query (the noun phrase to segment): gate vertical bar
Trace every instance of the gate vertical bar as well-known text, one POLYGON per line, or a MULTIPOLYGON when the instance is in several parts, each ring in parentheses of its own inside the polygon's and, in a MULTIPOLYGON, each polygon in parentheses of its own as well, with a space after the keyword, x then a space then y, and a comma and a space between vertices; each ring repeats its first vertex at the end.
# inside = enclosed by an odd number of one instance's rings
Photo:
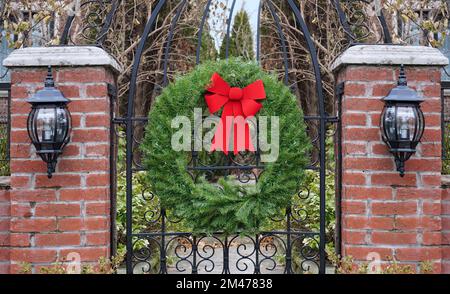
POLYGON ((167 269, 166 256, 167 256, 166 247, 165 237, 166 233, 166 211, 165 209, 161 209, 161 236, 160 263, 160 271, 163 275, 167 273, 167 269))
POLYGON ((337 129, 335 141, 336 159, 336 167, 335 169, 337 174, 335 179, 336 195, 335 212, 336 216, 335 241, 335 252, 339 257, 341 254, 341 247, 342 225, 341 226, 342 219, 341 210, 342 188, 342 119, 342 96, 344 93, 344 83, 340 83, 336 88, 335 92, 336 92, 335 96, 337 100, 337 129))
POLYGON ((126 207, 126 246, 126 270, 127 274, 132 274, 133 270, 132 260, 133 254, 132 231, 132 176, 133 178, 132 169, 132 142, 133 122, 130 116, 129 118, 128 116, 126 124, 126 162, 126 207))
POLYGON ((287 230, 286 237, 286 258, 285 256, 286 262, 286 266, 285 273, 287 274, 291 274, 293 273, 292 268, 292 256, 291 235, 291 206, 289 206, 286 210, 286 232, 287 230))
POLYGON ((110 199, 111 207, 110 205, 111 225, 111 255, 115 256, 117 252, 117 231, 116 227, 117 205, 117 163, 118 145, 118 141, 116 135, 116 124, 115 119, 117 103, 117 88, 113 85, 108 83, 108 93, 110 101, 110 181, 111 185, 110 190, 110 199))
POLYGON ((320 143, 320 232, 319 255, 320 259, 319 264, 319 274, 325 274, 325 250, 326 220, 325 216, 326 212, 326 208, 325 204, 326 198, 325 182, 326 172, 325 168, 326 160, 325 144, 326 138, 326 128, 327 116, 325 111, 324 98, 320 68, 317 55, 317 51, 312 40, 311 35, 307 26, 303 19, 303 18, 299 9, 293 0, 287 0, 302 31, 310 54, 315 76, 316 87, 317 95, 319 102, 320 127, 319 131, 320 143))
POLYGON ((223 273, 226 274, 230 274, 229 257, 229 251, 228 236, 225 236, 224 241, 224 249, 223 247, 224 253, 224 264, 223 273))
POLYGON ((134 126, 133 122, 134 110, 134 100, 136 91, 138 71, 142 56, 148 36, 156 21, 158 15, 160 11, 165 4, 167 0, 160 0, 156 6, 145 27, 142 35, 143 37, 140 42, 136 51, 136 54, 132 69, 132 73, 130 81, 130 88, 128 98, 128 104, 126 122, 126 221, 126 268, 127 274, 132 274, 133 270, 132 258, 133 256, 133 244, 132 239, 133 235, 132 228, 133 230, 132 221, 132 205, 133 191, 132 187, 133 171, 133 140, 134 126))
POLYGON ((197 237, 195 236, 193 236, 192 251, 193 256, 192 269, 192 274, 198 274, 197 259, 197 249, 198 251, 197 237))
POLYGON ((255 274, 260 274, 259 256, 260 240, 259 242, 260 235, 258 234, 256 234, 255 241, 255 247, 256 245, 255 252, 255 274))

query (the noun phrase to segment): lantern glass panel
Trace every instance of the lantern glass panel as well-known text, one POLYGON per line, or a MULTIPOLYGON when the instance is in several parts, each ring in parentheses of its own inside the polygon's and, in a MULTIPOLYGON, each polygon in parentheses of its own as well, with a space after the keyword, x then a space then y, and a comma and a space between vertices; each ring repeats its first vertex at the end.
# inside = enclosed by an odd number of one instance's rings
POLYGON ((56 117, 55 113, 56 109, 52 108, 41 108, 37 110, 35 120, 36 130, 38 141, 44 144, 55 142, 54 138, 55 126, 56 117))
POLYGON ((69 125, 70 115, 69 116, 68 111, 65 107, 63 108, 59 107, 58 109, 57 107, 56 118, 57 131, 56 134, 56 142, 61 142, 65 143, 68 133, 69 129, 69 125))
POLYGON ((382 116, 384 127, 383 125, 384 133, 384 140, 387 141, 392 141, 396 139, 396 129, 395 106, 389 106, 384 109, 384 112, 382 116))
POLYGON ((417 124, 418 122, 416 133, 414 140, 418 144, 423 135, 425 126, 425 120, 424 115, 422 111, 419 107, 415 108, 414 109, 414 110, 418 119, 417 124))
POLYGON ((417 120, 418 120, 417 113, 412 106, 398 106, 396 112, 397 110, 397 121, 396 119, 397 127, 397 140, 401 142, 410 142, 414 140, 416 132, 417 120))
POLYGON ((70 116, 65 106, 41 106, 36 109, 32 117, 32 123, 31 121, 33 136, 36 140, 36 143, 40 144, 41 151, 48 150, 52 150, 59 151, 67 141, 68 134, 70 127, 70 116))

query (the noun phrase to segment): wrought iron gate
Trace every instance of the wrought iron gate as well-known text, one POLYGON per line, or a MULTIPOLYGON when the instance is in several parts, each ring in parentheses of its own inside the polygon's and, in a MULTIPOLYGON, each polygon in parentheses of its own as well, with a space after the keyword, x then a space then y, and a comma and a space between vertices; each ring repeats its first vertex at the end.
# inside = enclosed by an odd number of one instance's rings
MULTIPOLYGON (((144 170, 139 164, 135 152, 139 144, 133 136, 135 128, 141 127, 147 123, 147 117, 139 117, 134 114, 134 101, 139 65, 147 41, 146 37, 140 41, 135 57, 130 85, 127 117, 114 119, 117 124, 125 126, 126 132, 126 182, 127 204, 127 254, 126 259, 127 273, 277 273, 295 273, 306 272, 325 273, 326 265, 325 247, 326 237, 326 179, 327 175, 326 160, 326 142, 327 130, 335 129, 327 134, 331 136, 339 135, 339 118, 326 113, 322 81, 316 49, 298 6, 293 0, 287 0, 297 23, 303 33, 305 42, 311 58, 315 77, 319 109, 317 115, 305 116, 305 124, 317 126, 318 131, 312 141, 317 150, 315 157, 309 168, 318 179, 319 191, 302 191, 297 194, 298 199, 306 199, 313 193, 317 193, 319 200, 318 207, 320 218, 318 230, 301 229, 304 211, 300 205, 286 208, 285 218, 274 220, 283 229, 263 232, 254 236, 242 235, 227 236, 218 232, 212 235, 195 235, 189 232, 178 232, 173 229, 179 221, 172 219, 170 212, 158 206, 158 197, 148 190, 141 191, 141 195, 136 195, 133 186, 138 179, 136 175, 144 170), (149 225, 142 231, 133 227, 133 197, 141 197, 154 206, 139 217, 145 218, 149 225)), ((183 0, 178 6, 170 28, 164 54, 164 85, 167 80, 167 62, 174 29, 187 2, 183 0)), ((271 1, 265 1, 278 29, 278 34, 283 50, 285 69, 285 82, 288 83, 287 48, 279 20, 271 1)), ((256 165, 240 164, 237 158, 227 157, 228 166, 219 168, 232 169, 239 171, 239 181, 250 181, 249 169, 256 165)), ((158 16, 166 1, 160 0, 154 8, 142 35, 147 37, 154 28, 158 16)), ((207 20, 212 0, 206 4, 198 33, 198 42, 196 54, 197 65, 200 61, 200 53, 204 26, 207 20)), ((227 45, 226 55, 228 59, 231 20, 236 1, 233 1, 228 22, 226 41, 227 45)), ((189 168, 194 171, 213 171, 216 167, 212 166, 204 167, 194 165, 189 168)), ((259 40, 260 32, 258 28, 257 58, 259 59, 260 45, 259 40)))
MULTIPOLYGON (((271 230, 253 236, 236 234, 232 236, 218 232, 211 235, 196 235, 180 230, 179 220, 173 218, 171 212, 160 207, 156 193, 140 181, 144 169, 139 163, 139 141, 134 135, 137 129, 143 129, 148 121, 147 115, 135 115, 135 101, 139 70, 145 49, 149 42, 149 37, 155 30, 159 15, 169 0, 157 0, 152 8, 152 12, 146 24, 134 55, 127 105, 126 116, 112 118, 113 140, 111 149, 113 156, 123 140, 125 142, 126 210, 126 273, 225 273, 326 273, 326 260, 327 224, 326 213, 327 198, 334 198, 340 192, 340 109, 339 98, 331 113, 327 110, 318 55, 315 45, 299 5, 299 1, 289 0, 283 1, 290 9, 296 25, 302 33, 303 43, 308 53, 315 82, 315 94, 318 104, 318 111, 304 116, 305 124, 314 129, 311 139, 314 149, 308 169, 316 190, 306 187, 296 195, 292 206, 286 208, 284 219, 273 219, 271 230), (318 216, 317 226, 305 226, 306 212, 301 203, 313 198, 317 200, 315 204, 318 216), (137 227, 133 224, 136 218, 144 219, 147 225, 137 227), (334 187, 329 187, 327 179, 335 182, 334 187), (126 134, 119 140, 121 130, 126 134), (334 142, 327 139, 334 138, 334 142)), ((77 44, 77 39, 84 39, 97 46, 103 46, 121 0, 87 0, 82 2, 82 8, 92 4, 100 8, 101 13, 89 12, 84 20, 79 21, 83 25, 80 36, 72 37, 73 16, 68 17, 61 39, 62 44, 77 44)), ((261 61, 261 12, 264 7, 272 17, 282 53, 285 84, 289 84, 289 51, 287 42, 277 10, 272 0, 262 0, 258 10, 258 21, 256 49, 256 61, 261 61)), ((368 39, 364 29, 365 22, 352 23, 352 17, 347 17, 341 3, 351 6, 355 3, 371 4, 366 0, 330 0, 334 5, 349 46, 368 39)), ((258 163, 242 164, 237 157, 225 157, 228 166, 196 166, 194 153, 192 164, 188 169, 192 172, 211 172, 218 168, 226 170, 232 169, 238 172, 238 180, 245 182, 252 180, 250 169, 261 168, 258 163)), ((169 57, 175 29, 189 0, 180 0, 175 7, 162 54, 163 81, 160 90, 168 84, 169 57)), ((203 38, 213 0, 206 0, 197 34, 196 63, 200 63, 203 38)), ((226 59, 229 55, 231 27, 236 0, 231 0, 231 7, 226 24, 226 59)), ((380 42, 391 43, 383 13, 377 16, 383 32, 380 42)), ((336 214, 339 219, 339 202, 337 197, 336 214)), ((113 200, 112 214, 114 219, 115 204, 113 200)), ((116 177, 115 166, 111 176, 116 177)), ((112 114, 116 113, 114 104, 112 114)))

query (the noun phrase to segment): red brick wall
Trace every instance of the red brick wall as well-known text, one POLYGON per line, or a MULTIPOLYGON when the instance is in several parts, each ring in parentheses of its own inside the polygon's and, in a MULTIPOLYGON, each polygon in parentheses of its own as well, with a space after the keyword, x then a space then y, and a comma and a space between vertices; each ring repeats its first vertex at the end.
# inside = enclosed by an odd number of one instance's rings
POLYGON ((110 104, 106 83, 114 83, 114 79, 109 70, 102 67, 82 67, 80 68, 53 68, 56 85, 71 102, 69 108, 71 112, 73 129, 70 142, 59 159, 55 174, 51 180, 46 177, 46 165, 35 153, 27 135, 26 120, 31 106, 24 100, 42 87, 46 72, 46 68, 13 68, 11 75, 12 82, 11 97, 11 189, 10 193, 11 203, 11 272, 19 271, 21 262, 33 263, 33 273, 38 273, 40 267, 59 261, 64 261, 69 253, 78 252, 83 262, 96 262, 100 257, 109 255, 110 247, 110 161, 109 156, 110 128, 110 104))
POLYGON ((342 201, 342 255, 351 255, 358 260, 365 260, 369 252, 378 252, 385 262, 388 255, 403 264, 410 264, 417 267, 421 261, 434 261, 436 273, 441 271, 442 248, 441 215, 443 206, 441 184, 441 129, 440 70, 436 67, 405 67, 409 85, 421 93, 426 100, 422 105, 426 121, 426 129, 417 153, 406 164, 406 175, 402 179, 396 171, 394 160, 381 138, 380 127, 380 117, 384 104, 381 100, 396 84, 399 66, 347 66, 338 75, 338 80, 346 82, 342 104, 343 130, 342 134, 343 150, 342 201))

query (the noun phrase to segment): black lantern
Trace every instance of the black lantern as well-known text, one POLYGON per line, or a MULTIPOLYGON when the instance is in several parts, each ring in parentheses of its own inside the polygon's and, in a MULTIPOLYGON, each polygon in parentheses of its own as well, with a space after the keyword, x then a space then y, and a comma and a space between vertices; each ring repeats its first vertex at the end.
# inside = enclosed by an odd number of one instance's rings
POLYGON ((44 89, 37 91, 34 96, 26 100, 32 105, 32 109, 29 115, 27 126, 29 136, 36 149, 37 153, 47 165, 47 174, 50 179, 55 170, 58 157, 69 140, 71 125, 71 117, 67 105, 71 101, 64 97, 60 90, 55 88, 51 67, 49 65, 44 89))
POLYGON ((400 71, 398 86, 391 90, 388 96, 384 98, 385 105, 381 119, 381 127, 384 141, 388 146, 395 159, 397 170, 403 178, 405 174, 405 162, 416 152, 416 148, 422 137, 424 131, 425 121, 420 105, 424 100, 419 96, 417 92, 408 86, 404 68, 402 64, 400 71))

